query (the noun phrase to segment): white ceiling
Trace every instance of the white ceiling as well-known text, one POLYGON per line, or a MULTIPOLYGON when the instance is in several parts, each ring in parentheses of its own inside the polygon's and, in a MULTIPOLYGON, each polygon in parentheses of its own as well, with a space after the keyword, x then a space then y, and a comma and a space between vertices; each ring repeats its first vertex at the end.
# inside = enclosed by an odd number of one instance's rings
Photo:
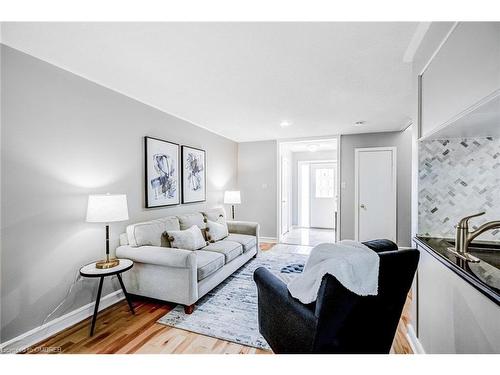
POLYGON ((321 139, 319 140, 310 140, 298 141, 284 142, 280 143, 282 150, 293 152, 311 152, 311 145, 316 150, 312 152, 328 151, 332 151, 337 150, 337 139, 321 139))
POLYGON ((417 23, 332 23, 3 23, 1 42, 169 113, 237 141, 245 141, 398 130, 404 128, 410 119, 411 64, 402 60, 418 27, 417 23), (354 127, 353 123, 360 120, 367 121, 363 127, 354 127), (292 125, 283 129, 278 125, 285 120, 292 125))

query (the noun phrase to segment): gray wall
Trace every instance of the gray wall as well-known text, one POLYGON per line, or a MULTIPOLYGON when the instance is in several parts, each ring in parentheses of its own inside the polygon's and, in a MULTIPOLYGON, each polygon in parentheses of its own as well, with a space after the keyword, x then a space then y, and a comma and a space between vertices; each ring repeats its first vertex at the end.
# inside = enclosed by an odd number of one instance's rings
POLYGON ((236 207, 236 219, 256 221, 260 223, 260 232, 261 236, 276 238, 277 228, 277 148, 277 141, 260 141, 258 142, 247 142, 239 143, 238 154, 238 183, 241 193, 242 204, 236 207))
POLYGON ((341 228, 340 239, 354 239, 354 178, 355 174, 354 167, 355 148, 393 146, 397 147, 397 228, 398 245, 402 246, 410 246, 411 218, 411 130, 409 129, 403 132, 395 132, 349 135, 345 135, 341 136, 341 183, 346 185, 341 186, 341 228))
POLYGON ((337 160, 337 151, 319 151, 317 152, 293 152, 292 155, 292 225, 298 225, 298 170, 298 162, 301 161, 326 160, 337 160))
MULTIPOLYGON (((2 46, 1 76, 2 102, 1 176, 2 180, 1 287, 1 340, 5 341, 42 324, 43 320, 62 300, 76 276, 80 266, 101 258, 104 252, 104 226, 85 222, 87 195, 93 193, 126 193, 128 198, 130 223, 221 204, 224 190, 237 188, 237 143, 217 135, 8 47, 2 46), (144 210, 144 181, 143 138, 146 134, 175 142, 205 149, 207 153, 207 203, 144 210)), ((83 280, 77 284, 66 302, 51 319, 91 302, 95 296, 96 280, 83 280)), ((119 233, 123 232, 127 223, 111 224, 111 249, 117 246, 119 233)), ((113 290, 109 279, 106 283, 105 294, 113 290)))

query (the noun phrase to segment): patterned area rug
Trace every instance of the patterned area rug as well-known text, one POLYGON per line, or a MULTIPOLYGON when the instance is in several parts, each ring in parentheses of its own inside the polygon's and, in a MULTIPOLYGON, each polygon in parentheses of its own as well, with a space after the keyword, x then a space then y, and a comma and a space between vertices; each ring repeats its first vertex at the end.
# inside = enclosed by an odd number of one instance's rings
POLYGON ((258 330, 257 301, 257 289, 253 277, 254 270, 260 267, 265 267, 286 282, 299 273, 280 273, 282 269, 288 265, 304 264, 307 258, 305 254, 286 253, 286 246, 280 249, 279 244, 271 251, 261 252, 258 257, 250 261, 196 303, 195 311, 190 315, 185 314, 182 306, 178 305, 171 311, 160 319, 158 323, 225 340, 252 347, 270 350, 269 346, 258 330))

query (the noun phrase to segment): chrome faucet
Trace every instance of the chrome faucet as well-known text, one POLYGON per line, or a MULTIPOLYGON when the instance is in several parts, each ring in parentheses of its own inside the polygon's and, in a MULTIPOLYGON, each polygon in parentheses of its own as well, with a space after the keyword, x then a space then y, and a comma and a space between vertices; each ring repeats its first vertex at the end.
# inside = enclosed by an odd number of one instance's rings
POLYGON ((475 230, 473 231, 469 231, 469 219, 480 216, 485 214, 485 212, 481 212, 476 214, 465 217, 460 220, 456 227, 456 240, 454 248, 448 248, 448 250, 458 257, 467 261, 476 263, 481 260, 475 257, 468 253, 468 248, 473 239, 485 232, 489 230, 494 229, 500 228, 500 220, 488 222, 485 223, 475 230))

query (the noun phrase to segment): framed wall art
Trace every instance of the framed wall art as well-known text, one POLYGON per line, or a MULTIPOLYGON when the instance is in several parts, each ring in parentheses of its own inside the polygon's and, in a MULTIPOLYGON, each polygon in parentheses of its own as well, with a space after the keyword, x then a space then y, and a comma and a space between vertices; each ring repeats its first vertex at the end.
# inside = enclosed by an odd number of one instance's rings
POLYGON ((149 137, 145 137, 145 196, 146 208, 160 207, 180 204, 180 192, 179 183, 180 179, 179 166, 179 146, 178 144, 155 138, 149 137))
POLYGON ((187 146, 182 146, 182 203, 188 203, 201 202, 206 200, 206 154, 204 150, 199 149, 187 146))

